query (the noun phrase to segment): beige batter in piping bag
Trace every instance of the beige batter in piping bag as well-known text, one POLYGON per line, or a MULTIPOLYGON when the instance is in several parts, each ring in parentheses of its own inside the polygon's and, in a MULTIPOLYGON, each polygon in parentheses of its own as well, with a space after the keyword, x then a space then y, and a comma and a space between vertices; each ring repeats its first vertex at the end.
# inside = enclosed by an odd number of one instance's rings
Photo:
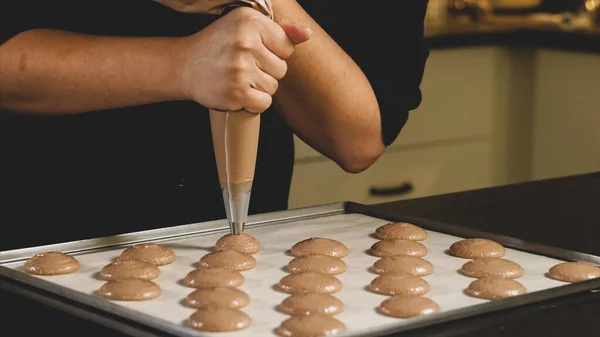
MULTIPOLYGON (((214 149, 220 183, 227 217, 232 234, 242 234, 247 220, 250 198, 256 163, 260 125, 260 114, 248 112, 244 110, 232 112, 227 112, 210 109, 209 111, 214 149)), ((233 7, 250 6, 273 19, 272 9, 270 0, 242 0, 233 2, 221 3, 210 8, 211 13, 220 14, 233 7)), ((220 1, 207 1, 207 4, 213 4, 220 1)))

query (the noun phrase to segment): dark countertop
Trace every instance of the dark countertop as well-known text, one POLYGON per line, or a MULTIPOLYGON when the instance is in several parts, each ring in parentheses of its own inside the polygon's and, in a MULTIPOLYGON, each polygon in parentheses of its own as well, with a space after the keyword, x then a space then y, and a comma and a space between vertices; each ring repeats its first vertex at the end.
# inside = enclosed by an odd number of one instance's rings
POLYGON ((463 19, 450 19, 446 26, 426 28, 425 35, 431 49, 453 48, 475 46, 497 45, 513 47, 544 48, 591 53, 600 53, 600 26, 589 28, 577 28, 570 26, 545 22, 539 22, 529 18, 499 17, 483 22, 470 22, 463 19))
MULTIPOLYGON (((400 215, 416 216, 520 238, 537 243, 547 244, 600 256, 600 220, 598 216, 600 197, 600 171, 598 173, 532 182, 381 204, 375 207, 400 215)), ((479 316, 466 322, 455 321, 402 336, 459 336, 463 337, 526 336, 562 337, 567 336, 597 336, 597 321, 600 310, 600 292, 580 294, 512 309, 507 312, 479 316)), ((20 297, 0 291, 2 307, 11 307, 11 317, 41 317, 50 318, 43 324, 24 324, 3 316, 3 329, 14 327, 20 329, 21 335, 32 335, 36 333, 62 332, 62 336, 81 335, 116 336, 113 331, 54 310, 45 308, 34 302, 25 301, 20 297)))
MULTIPOLYGON (((594 255, 600 255, 600 172, 591 174, 545 180, 422 198, 382 204, 376 207, 401 215, 410 215, 519 238, 529 241, 573 250, 594 255)), ((483 317, 464 331, 453 334, 460 337, 531 336, 557 337, 570 336, 598 336, 598 319, 600 311, 600 292, 562 300, 556 300, 532 307, 538 310, 523 310, 519 314, 501 317, 483 317)), ((426 332, 415 336, 434 336, 444 333, 433 328, 426 332)), ((448 330, 449 326, 444 326, 443 330, 448 330)), ((466 328, 460 325, 459 330, 466 328)))
POLYGON ((421 217, 519 238, 538 243, 550 245, 600 256, 600 172, 590 174, 544 180, 434 196, 381 204, 377 207, 393 212, 421 217))

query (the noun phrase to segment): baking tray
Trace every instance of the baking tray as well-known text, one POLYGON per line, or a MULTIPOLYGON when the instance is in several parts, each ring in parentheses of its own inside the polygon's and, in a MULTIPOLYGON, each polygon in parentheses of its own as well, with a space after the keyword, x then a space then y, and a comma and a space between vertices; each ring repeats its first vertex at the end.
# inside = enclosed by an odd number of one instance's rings
MULTIPOLYGON (((392 214, 373 207, 349 202, 251 216, 246 230, 263 242, 263 250, 256 255, 257 268, 243 273, 247 283, 240 287, 252 297, 250 305, 243 309, 254 321, 250 329, 232 333, 205 334, 223 336, 273 336, 273 329, 287 317, 274 309, 287 295, 277 291, 274 286, 286 273, 283 267, 293 258, 285 253, 294 243, 311 236, 323 236, 339 240, 348 246, 350 254, 344 259, 348 265, 347 272, 338 276, 345 286, 336 296, 346 304, 345 312, 336 317, 348 326, 347 336, 385 336, 416 330, 437 324, 518 307, 577 293, 583 294, 600 288, 600 279, 570 284, 548 279, 544 274, 550 266, 563 261, 582 261, 600 265, 600 258, 596 256, 528 242, 515 238, 479 231, 431 220, 392 214), (396 319, 376 314, 375 307, 387 297, 369 292, 364 288, 376 275, 369 272, 369 267, 378 259, 365 252, 377 240, 371 236, 375 229, 388 221, 405 221, 414 223, 428 231, 429 237, 424 243, 430 249, 426 259, 433 263, 435 270, 432 275, 424 277, 432 286, 431 292, 425 295, 439 303, 442 311, 436 314, 407 319, 396 319), (525 275, 519 279, 529 290, 528 294, 499 301, 488 301, 469 297, 461 292, 473 279, 458 274, 457 269, 468 260, 449 256, 445 251, 453 241, 471 237, 490 238, 507 247, 507 258, 521 264, 525 269, 525 275)), ((182 323, 193 310, 180 303, 192 289, 182 285, 181 280, 212 247, 217 238, 229 231, 227 223, 221 220, 152 230, 108 237, 0 252, 0 282, 3 288, 31 297, 71 313, 135 336, 197 336, 203 334, 185 327, 182 323), (94 293, 104 282, 95 278, 100 268, 118 256, 122 250, 134 243, 159 242, 169 245, 178 254, 175 264, 161 267, 161 276, 155 280, 163 289, 163 295, 156 300, 140 302, 110 302, 99 297, 94 293), (25 260, 36 253, 50 250, 60 251, 76 256, 82 264, 81 270, 74 274, 46 277, 35 276, 24 273, 21 268, 25 260)))

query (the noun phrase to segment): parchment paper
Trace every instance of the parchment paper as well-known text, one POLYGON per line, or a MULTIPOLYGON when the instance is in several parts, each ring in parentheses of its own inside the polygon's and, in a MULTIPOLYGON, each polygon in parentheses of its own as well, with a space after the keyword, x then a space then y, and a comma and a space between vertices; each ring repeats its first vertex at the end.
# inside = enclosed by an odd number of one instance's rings
MULTIPOLYGON (((288 295, 277 290, 274 286, 287 272, 283 269, 292 258, 287 252, 295 242, 314 236, 325 237, 342 241, 349 249, 349 254, 344 260, 348 267, 346 272, 337 277, 343 282, 343 290, 335 295, 345 303, 345 311, 335 317, 346 324, 349 336, 357 333, 374 332, 380 329, 405 324, 411 320, 390 318, 377 313, 375 309, 387 296, 371 293, 364 288, 377 276, 368 270, 378 258, 370 255, 366 251, 377 240, 371 236, 377 227, 388 222, 360 214, 346 214, 249 229, 245 232, 255 236, 263 245, 262 251, 254 255, 257 261, 256 269, 242 272, 246 279, 245 284, 239 288, 249 294, 252 302, 243 310, 253 319, 251 328, 233 333, 203 334, 198 335, 263 337, 275 335, 273 330, 288 316, 276 311, 276 306, 288 295)), ((112 302, 181 326, 194 309, 185 307, 182 301, 193 289, 182 285, 181 280, 194 268, 197 261, 211 250, 222 233, 163 242, 174 250, 178 259, 172 264, 160 267, 161 275, 155 281, 163 290, 162 296, 154 300, 141 302, 112 302)), ((467 260, 450 256, 445 253, 450 245, 461 238, 434 232, 428 231, 428 239, 423 242, 429 250, 425 258, 434 265, 434 274, 424 277, 431 285, 431 291, 425 295, 438 303, 443 312, 487 302, 488 301, 469 297, 462 292, 474 279, 461 275, 456 272, 467 260)), ((96 277, 103 266, 119 256, 123 249, 82 254, 75 257, 81 262, 81 270, 75 274, 45 277, 38 277, 93 296, 104 282, 96 277)), ((525 275, 518 279, 529 291, 533 292, 567 284, 547 278, 545 274, 552 265, 563 261, 508 249, 505 258, 519 263, 525 270, 525 275)), ((5 265, 22 271, 22 262, 5 265)))

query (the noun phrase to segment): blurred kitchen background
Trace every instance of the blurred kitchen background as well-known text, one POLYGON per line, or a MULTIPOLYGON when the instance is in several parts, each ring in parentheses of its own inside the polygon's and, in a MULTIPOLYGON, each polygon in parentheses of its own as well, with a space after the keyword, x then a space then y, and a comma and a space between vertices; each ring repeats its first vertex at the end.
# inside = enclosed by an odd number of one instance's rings
POLYGON ((425 35, 431 51, 422 84, 423 104, 411 113, 409 121, 394 144, 389 147, 377 163, 366 171, 356 175, 348 174, 296 138, 296 161, 289 204, 291 208, 348 200, 367 204, 426 196, 548 178, 600 171, 600 0, 429 0, 425 35))

